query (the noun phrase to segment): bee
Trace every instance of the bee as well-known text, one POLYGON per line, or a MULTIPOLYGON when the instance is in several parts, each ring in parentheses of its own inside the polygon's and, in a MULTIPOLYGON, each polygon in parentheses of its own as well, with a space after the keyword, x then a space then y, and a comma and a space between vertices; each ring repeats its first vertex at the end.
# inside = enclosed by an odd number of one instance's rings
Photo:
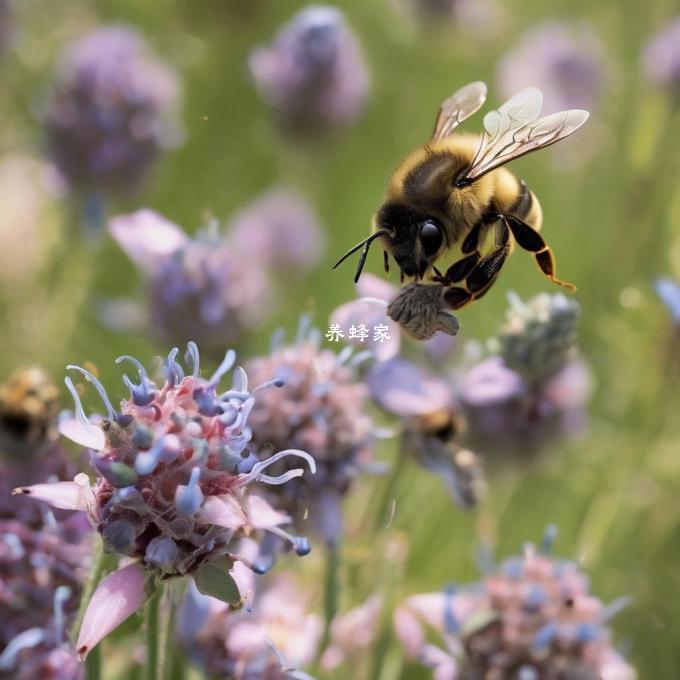
POLYGON ((480 109, 486 98, 487 86, 479 80, 463 87, 443 102, 439 110, 431 140, 404 158, 393 172, 382 204, 374 216, 372 233, 340 258, 334 268, 354 253, 361 250, 354 280, 358 282, 372 242, 379 240, 383 247, 385 271, 389 273, 389 255, 400 269, 402 283, 408 279, 410 283, 387 312, 414 336, 422 339, 431 336, 441 322, 440 310, 457 310, 478 299, 488 292, 515 245, 530 252, 542 274, 558 285, 575 291, 574 286, 557 278, 554 254, 539 232, 542 222, 542 211, 537 198, 524 182, 503 166, 511 160, 560 141, 583 125, 590 114, 582 110, 569 110, 541 117, 542 95, 537 88, 526 88, 483 118, 483 135, 456 133, 457 126, 480 109), (446 253, 456 253, 456 259, 443 271, 435 265, 446 253), (423 285, 438 285, 435 291, 422 291, 423 285))
POLYGON ((41 368, 34 367, 26 367, 15 370, 0 387, 0 453, 18 456, 34 453, 50 440, 59 408, 57 388, 41 368))

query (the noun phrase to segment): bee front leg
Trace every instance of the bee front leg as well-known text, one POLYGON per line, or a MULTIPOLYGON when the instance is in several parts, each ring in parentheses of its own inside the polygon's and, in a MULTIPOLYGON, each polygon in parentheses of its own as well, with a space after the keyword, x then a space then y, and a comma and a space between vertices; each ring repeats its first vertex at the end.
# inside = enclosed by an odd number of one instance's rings
POLYGON ((555 275, 555 260, 551 249, 547 244, 539 232, 517 218, 511 215, 501 215, 501 219, 505 222, 510 229, 515 240, 520 247, 532 253, 541 272, 553 282, 572 291, 576 291, 576 287, 572 284, 558 279, 555 275))

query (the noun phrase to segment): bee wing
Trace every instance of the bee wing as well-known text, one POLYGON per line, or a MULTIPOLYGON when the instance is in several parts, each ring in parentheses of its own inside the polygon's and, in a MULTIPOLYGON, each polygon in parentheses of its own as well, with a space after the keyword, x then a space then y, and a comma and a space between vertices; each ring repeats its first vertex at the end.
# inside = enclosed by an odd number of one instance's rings
POLYGON ((496 111, 489 112, 484 119, 485 132, 474 160, 464 176, 469 179, 476 179, 493 169, 530 152, 553 144, 571 134, 584 124, 589 116, 588 111, 578 110, 569 110, 538 118, 542 104, 542 94, 537 88, 527 88, 513 97, 496 111))
POLYGON ((482 81, 475 81, 458 90, 451 96, 442 102, 435 125, 433 136, 433 140, 440 140, 449 135, 463 121, 480 109, 486 99, 487 87, 482 81))

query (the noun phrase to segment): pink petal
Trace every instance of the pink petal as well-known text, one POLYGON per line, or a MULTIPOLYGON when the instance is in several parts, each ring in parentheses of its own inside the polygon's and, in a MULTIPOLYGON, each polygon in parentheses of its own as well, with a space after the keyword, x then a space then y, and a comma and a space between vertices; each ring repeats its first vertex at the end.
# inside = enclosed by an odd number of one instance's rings
POLYGON ((145 601, 144 580, 144 570, 140 563, 135 562, 110 574, 99 583, 87 607, 76 646, 80 661, 84 660, 92 649, 111 632, 130 616, 142 607, 145 601))
POLYGON ((379 360, 383 361, 391 358, 399 352, 401 337, 400 326, 387 315, 387 302, 381 299, 366 297, 343 304, 331 313, 331 323, 338 324, 344 335, 343 341, 351 345, 371 350, 379 360), (357 338, 350 338, 350 326, 357 327, 362 324, 367 328, 369 335, 362 341, 357 338), (374 340, 374 328, 379 325, 387 326, 387 337, 381 341, 374 340))
POLYGON ((363 273, 356 285, 356 289, 359 297, 371 297, 380 299, 389 302, 396 294, 398 289, 394 286, 383 279, 369 273, 363 273))
POLYGON ((88 426, 80 422, 74 417, 67 417, 60 420, 58 424, 58 430, 61 435, 82 446, 95 450, 100 451, 104 449, 106 445, 106 439, 103 430, 99 427, 95 425, 88 426))
POLYGON ((66 482, 67 481, 39 484, 17 488, 12 491, 13 495, 22 494, 27 495, 34 499, 44 501, 57 508, 71 510, 89 511, 88 493, 84 486, 92 493, 87 476, 80 473, 74 481, 66 482))
POLYGON ((256 495, 251 495, 248 499, 248 510, 249 523, 253 528, 265 530, 291 522, 290 518, 287 514, 276 511, 264 498, 256 495))
POLYGON ((425 415, 450 407, 452 402, 452 391, 448 384, 435 375, 405 359, 394 358, 388 361, 376 363, 370 368, 366 381, 373 397, 382 408, 399 416, 406 417, 425 415))
POLYGON ((230 494, 226 494, 222 496, 208 496, 195 516, 197 522, 207 524, 214 524, 232 530, 237 530, 245 526, 248 522, 246 514, 236 498, 230 494))
POLYGON ((152 275, 164 259, 175 252, 185 244, 188 238, 182 229, 154 211, 147 209, 141 209, 131 214, 118 216, 111 219, 109 223, 109 231, 114 239, 136 265, 144 272, 152 275))

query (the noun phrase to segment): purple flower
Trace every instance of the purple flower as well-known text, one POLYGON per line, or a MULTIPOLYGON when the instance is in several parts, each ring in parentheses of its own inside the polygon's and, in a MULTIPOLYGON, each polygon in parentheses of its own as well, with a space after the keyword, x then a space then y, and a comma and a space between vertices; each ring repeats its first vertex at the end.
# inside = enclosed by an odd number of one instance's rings
POLYGON ((79 188, 129 191, 137 187, 161 149, 171 141, 171 122, 176 106, 178 87, 174 72, 151 55, 142 38, 132 29, 122 26, 108 26, 92 32, 70 46, 61 58, 55 80, 43 116, 47 133, 50 156, 68 181, 79 188))
POLYGON ((290 573, 284 573, 275 577, 262 592, 258 592, 252 607, 234 613, 225 605, 203 596, 193 588, 187 593, 183 607, 185 614, 200 608, 209 614, 196 626, 196 616, 192 616, 191 635, 184 640, 187 650, 202 668, 212 676, 248 680, 255 677, 270 680, 310 677, 295 669, 303 668, 311 663, 316 655, 323 631, 321 618, 310 612, 310 591, 303 589, 290 573))
POLYGON ((572 108, 585 109, 591 111, 597 107, 603 95, 608 73, 603 46, 598 38, 587 25, 572 25, 556 21, 549 21, 533 27, 524 34, 518 46, 501 60, 498 73, 499 87, 502 94, 508 97, 526 87, 535 86, 542 90, 545 112, 551 113, 572 108))
POLYGON ((283 440, 295 447, 302 447, 314 456, 318 467, 316 476, 297 480, 292 484, 271 489, 278 497, 271 500, 275 507, 290 513, 298 520, 309 514, 321 536, 329 543, 334 543, 340 535, 342 526, 341 499, 350 489, 353 480, 363 471, 371 469, 373 462, 374 426, 372 419, 366 412, 368 388, 354 376, 353 364, 365 357, 358 353, 353 359, 351 349, 347 348, 339 353, 320 347, 320 332, 316 329, 308 330, 303 321, 295 344, 275 347, 269 355, 251 360, 246 367, 255 382, 269 375, 278 378, 285 383, 282 389, 265 392, 255 405, 251 414, 254 447, 260 457, 267 456, 270 448, 277 449, 283 440))
POLYGON ((426 25, 431 26, 452 21, 469 31, 474 31, 476 38, 481 35, 493 33, 498 26, 503 13, 495 0, 392 0, 393 4, 409 16, 423 21, 426 25))
POLYGON ((500 449, 533 452, 551 439, 581 431, 585 420, 584 407, 591 393, 590 370, 577 356, 576 345, 579 306, 559 294, 552 296, 541 294, 524 303, 515 296, 511 296, 511 304, 506 323, 493 344, 498 354, 485 359, 463 372, 457 383, 457 394, 468 425, 468 436, 474 447, 483 451, 500 449))
POLYGON ((60 422, 60 432, 90 450, 92 464, 98 476, 94 487, 83 472, 69 482, 38 484, 14 490, 60 508, 85 511, 103 538, 105 549, 138 560, 107 577, 98 587, 87 609, 76 650, 83 659, 95 644, 141 606, 157 579, 191 573, 199 589, 237 605, 241 597, 230 573, 238 557, 233 552, 240 537, 255 530, 270 531, 278 538, 289 541, 300 555, 309 551, 306 540, 291 536, 282 527, 290 518, 272 509, 262 498, 248 493, 248 485, 258 481, 276 486, 303 474, 303 469, 292 467, 280 476, 272 476, 264 471, 287 457, 303 458, 314 473, 314 460, 305 452, 288 449, 261 461, 249 454, 248 446, 253 434, 247 419, 262 388, 280 386, 280 380, 269 381, 249 392, 246 374, 240 367, 234 370, 232 387, 223 393, 217 389, 221 379, 234 365, 235 353, 227 352, 221 365, 209 379, 201 378, 198 350, 194 343, 189 343, 186 356, 192 371, 187 376, 177 360, 178 349, 173 349, 163 363, 166 384, 159 387, 135 358, 127 356, 119 357, 117 363, 128 362, 137 374, 136 380, 122 376, 131 396, 115 409, 98 379, 81 367, 70 366, 95 387, 107 412, 105 418, 87 419, 73 382, 67 377, 65 382, 75 401, 75 418, 60 422))
POLYGON ((437 475, 443 482, 454 501, 462 507, 468 508, 477 504, 484 491, 484 478, 479 461, 473 452, 463 448, 459 442, 464 423, 451 384, 426 369, 403 358, 394 358, 387 361, 377 362, 370 368, 366 378, 372 396, 379 406, 400 418, 404 450, 421 466, 437 475))
POLYGON ((0 520, 0 608, 4 614, 0 618, 0 676, 29 680, 39 677, 49 680, 77 680, 85 676, 74 651, 68 640, 68 627, 73 623, 80 598, 81 586, 88 559, 87 530, 80 526, 76 516, 57 524, 53 519, 44 527, 33 529, 14 519, 0 520))
POLYGON ((655 35, 647 44, 642 55, 644 72, 647 77, 652 83, 666 88, 671 92, 677 95, 680 91, 680 16, 676 16, 673 20, 655 35))
POLYGON ((193 238, 189 238, 181 228, 153 211, 140 210, 132 214, 113 218, 109 228, 113 237, 144 274, 150 290, 149 311, 154 330, 160 335, 182 344, 195 337, 208 352, 215 351, 226 343, 236 344, 244 332, 258 325, 267 311, 272 298, 263 270, 238 251, 214 228, 201 231, 193 238))
POLYGON ((301 195, 291 190, 280 188, 269 191, 258 198, 235 216, 230 223, 228 241, 235 250, 247 257, 250 264, 282 274, 287 274, 291 271, 304 271, 311 268, 319 261, 324 249, 324 238, 318 220, 311 207, 301 195))
POLYGON ((276 114, 283 126, 297 132, 313 132, 341 126, 354 121, 363 109, 369 91, 369 79, 363 56, 356 38, 346 24, 343 13, 335 7, 314 5, 303 9, 278 31, 271 46, 258 48, 251 54, 249 65, 256 87, 262 99, 276 114))
POLYGON ((586 680, 635 680, 635 672, 613 648, 608 620, 623 606, 625 598, 606 606, 590 592, 586 576, 574 564, 539 552, 529 544, 522 555, 508 559, 478 583, 447 588, 440 592, 412 596, 396 611, 394 619, 397 634, 408 656, 431 668, 437 680, 463 680, 469 678, 575 678, 586 680), (442 641, 438 645, 430 643, 426 631, 434 632, 442 641))

